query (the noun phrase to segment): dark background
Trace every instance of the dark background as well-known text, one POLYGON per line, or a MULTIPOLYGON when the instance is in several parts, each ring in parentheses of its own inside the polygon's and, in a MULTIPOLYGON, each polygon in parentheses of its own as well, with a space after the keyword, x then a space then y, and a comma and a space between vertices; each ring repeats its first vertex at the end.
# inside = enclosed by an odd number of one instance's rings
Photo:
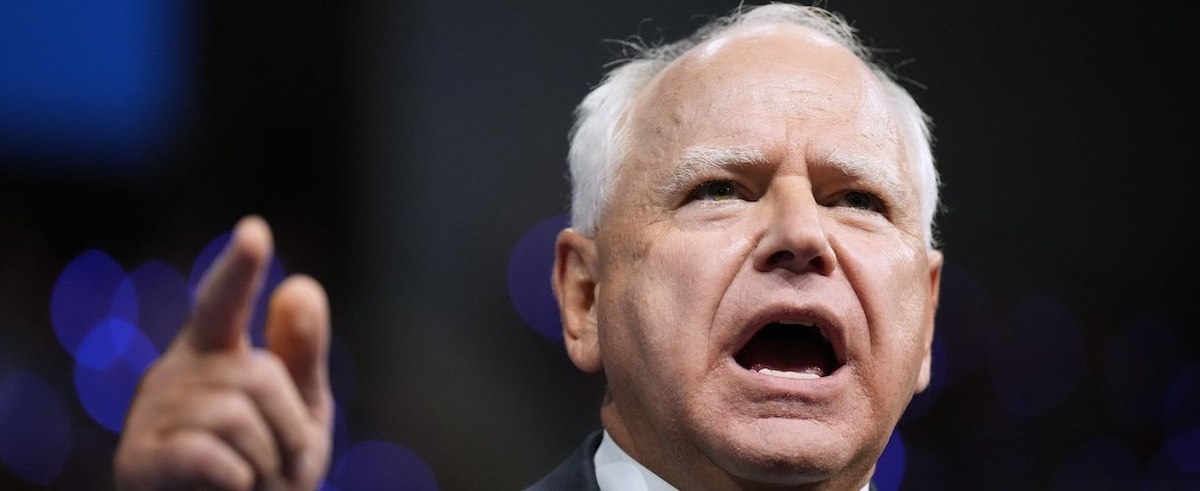
MULTIPOLYGON (((0 133, 0 381, 15 372, 34 373, 58 389, 72 419, 73 445, 54 489, 90 489, 111 479, 109 464, 117 436, 92 422, 73 396, 71 360, 50 329, 50 293, 63 266, 88 249, 101 249, 127 268, 158 258, 186 272, 202 247, 247 213, 262 214, 273 226, 278 253, 289 271, 313 274, 329 291, 335 333, 349 357, 353 383, 341 403, 351 441, 384 440, 405 446, 428 464, 442 489, 517 489, 544 475, 596 427, 602 380, 576 371, 558 343, 527 327, 510 302, 506 281, 512 247, 538 222, 566 211, 565 155, 572 110, 618 52, 605 38, 675 39, 735 4, 715 1, 469 2, 203 3, 187 7, 186 82, 175 118, 153 150, 116 155, 25 144, 0 133)), ((825 5, 844 14, 899 72, 934 121, 946 213, 939 221, 947 265, 939 327, 937 387, 900 426, 907 449, 907 489, 1069 489, 1102 482, 1121 490, 1200 481, 1200 428, 1197 416, 1200 313, 1193 284, 1197 274, 1196 81, 1197 8, 1181 1, 1136 6, 1123 2, 834 2, 825 5)), ((36 487, 0 466, 0 489, 36 487)))

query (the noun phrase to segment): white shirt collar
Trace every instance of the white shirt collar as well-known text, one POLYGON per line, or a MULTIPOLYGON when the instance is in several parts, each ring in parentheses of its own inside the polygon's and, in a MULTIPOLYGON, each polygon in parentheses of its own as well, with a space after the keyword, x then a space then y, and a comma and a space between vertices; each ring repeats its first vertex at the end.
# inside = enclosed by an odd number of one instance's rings
MULTIPOLYGON (((593 458, 596 477, 600 491, 679 491, 631 457, 616 444, 605 429, 600 445, 593 458)), ((869 491, 870 483, 862 487, 861 491, 869 491)))
POLYGON ((601 491, 677 491, 675 488, 631 457, 612 440, 608 432, 604 431, 601 443, 594 456, 595 473, 599 487, 601 491))

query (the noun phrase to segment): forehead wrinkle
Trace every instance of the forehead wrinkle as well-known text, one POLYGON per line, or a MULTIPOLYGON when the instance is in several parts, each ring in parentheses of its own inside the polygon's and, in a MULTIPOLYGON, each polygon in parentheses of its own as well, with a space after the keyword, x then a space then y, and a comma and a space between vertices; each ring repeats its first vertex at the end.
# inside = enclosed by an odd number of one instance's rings
POLYGON ((658 190, 665 196, 674 196, 693 183, 701 176, 713 174, 725 170, 736 168, 766 164, 767 160, 764 154, 756 148, 741 146, 724 146, 701 144, 686 148, 676 163, 666 181, 658 190))
MULTIPOLYGON (((836 113, 835 103, 829 94, 821 90, 806 86, 798 86, 770 84, 764 83, 755 88, 760 90, 750 92, 756 104, 765 116, 770 117, 789 119, 810 120, 829 114, 836 113)), ((739 88, 735 90, 746 90, 739 88)))

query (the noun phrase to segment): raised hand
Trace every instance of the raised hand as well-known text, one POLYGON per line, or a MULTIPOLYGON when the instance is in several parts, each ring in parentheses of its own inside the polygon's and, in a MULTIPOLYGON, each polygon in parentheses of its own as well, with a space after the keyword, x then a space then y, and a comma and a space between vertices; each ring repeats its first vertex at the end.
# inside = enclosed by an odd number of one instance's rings
POLYGON ((267 315, 267 350, 252 348, 247 331, 255 298, 260 291, 272 251, 271 232, 263 220, 252 216, 240 220, 226 249, 207 272, 199 287, 194 314, 164 355, 145 373, 129 412, 114 461, 117 488, 125 490, 160 489, 316 489, 328 466, 333 406, 328 380, 329 315, 326 295, 318 282, 306 276, 290 276, 273 292, 267 315))

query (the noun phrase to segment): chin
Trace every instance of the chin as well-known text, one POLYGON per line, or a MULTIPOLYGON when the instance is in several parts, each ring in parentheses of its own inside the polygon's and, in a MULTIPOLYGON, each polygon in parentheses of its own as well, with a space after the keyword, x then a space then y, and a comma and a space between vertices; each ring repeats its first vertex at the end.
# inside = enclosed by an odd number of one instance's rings
POLYGON ((722 434, 709 440, 708 457, 735 481, 768 486, 793 486, 851 479, 864 478, 870 471, 870 459, 854 453, 854 447, 846 432, 840 432, 821 422, 780 418, 769 418, 718 427, 722 434))

